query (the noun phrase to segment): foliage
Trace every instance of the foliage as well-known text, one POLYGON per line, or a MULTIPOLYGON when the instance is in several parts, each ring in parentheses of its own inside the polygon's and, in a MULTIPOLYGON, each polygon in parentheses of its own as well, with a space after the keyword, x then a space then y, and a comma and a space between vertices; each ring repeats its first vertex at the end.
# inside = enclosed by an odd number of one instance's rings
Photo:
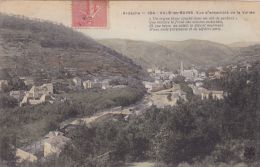
POLYGON ((12 97, 5 94, 0 94, 0 109, 3 108, 9 108, 16 107, 18 102, 17 101, 16 99, 12 97))
POLYGON ((15 167, 16 166, 16 162, 15 149, 16 151, 15 145, 16 143, 15 138, 16 137, 12 136, 1 135, 0 138, 0 166, 2 161, 7 162, 6 164, 9 166, 15 167))
MULTIPOLYGON (((163 109, 158 109, 153 107, 142 115, 137 117, 133 116, 127 121, 124 120, 112 121, 90 128, 85 127, 74 132, 77 136, 73 140, 76 149, 79 150, 79 155, 84 155, 84 158, 79 156, 78 159, 74 159, 75 162, 99 156, 107 152, 111 153, 108 158, 108 162, 135 161, 149 159, 153 159, 166 164, 165 166, 176 166, 182 162, 187 162, 196 166, 207 166, 206 163, 212 164, 236 162, 237 163, 253 163, 255 161, 256 151, 255 145, 257 130, 257 110, 258 100, 257 96, 259 88, 259 66, 257 63, 252 70, 247 72, 239 71, 229 72, 225 78, 217 82, 220 86, 214 83, 216 87, 222 87, 228 96, 221 100, 208 99, 203 101, 197 98, 191 98, 187 103, 181 103, 177 106, 163 109), (205 159, 210 158, 210 162, 205 159)), ((82 161, 83 164, 87 162, 82 161)))
MULTIPOLYGON (((56 102, 52 104, 47 103, 34 106, 30 106, 10 108, 6 108, 7 107, 0 109, 0 132, 3 136, 6 132, 16 134, 17 142, 18 146, 19 146, 31 143, 33 141, 37 140, 50 131, 58 128, 60 123, 65 120, 70 118, 84 116, 89 116, 103 109, 115 106, 126 105, 132 104, 142 97, 142 93, 140 94, 138 90, 133 88, 125 88, 121 89, 106 90, 99 92, 91 91, 74 94, 66 94, 68 100, 64 102, 56 102)), ((9 103, 5 103, 9 105, 9 103)))

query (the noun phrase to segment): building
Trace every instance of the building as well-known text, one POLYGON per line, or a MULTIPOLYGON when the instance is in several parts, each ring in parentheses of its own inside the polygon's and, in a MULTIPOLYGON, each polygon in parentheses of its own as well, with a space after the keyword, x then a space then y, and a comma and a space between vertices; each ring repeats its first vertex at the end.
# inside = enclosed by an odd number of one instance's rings
POLYGON ((17 158, 19 159, 16 161, 20 163, 26 161, 30 162, 34 162, 37 161, 38 158, 34 155, 31 153, 24 151, 20 149, 16 149, 16 153, 15 153, 17 158))
POLYGON ((153 73, 155 71, 153 69, 149 68, 147 70, 148 73, 153 73))
POLYGON ((33 86, 35 83, 33 78, 31 77, 19 77, 19 79, 23 81, 26 87, 27 86, 33 86))
POLYGON ((124 85, 116 85, 111 87, 114 89, 119 89, 126 88, 128 86, 124 85))
POLYGON ((153 82, 143 81, 143 84, 147 91, 152 91, 153 86, 153 82))
POLYGON ((164 89, 164 85, 163 82, 159 81, 161 80, 156 80, 152 85, 152 90, 150 91, 154 92, 159 91, 164 89))
POLYGON ((30 89, 29 93, 31 97, 36 99, 41 97, 43 95, 48 95, 53 94, 53 84, 51 83, 47 83, 49 84, 44 84, 41 86, 34 86, 30 89))
POLYGON ((113 87, 110 85, 110 80, 106 79, 102 81, 94 80, 95 81, 88 80, 84 81, 83 84, 84 89, 89 89, 93 88, 100 89, 108 89, 113 87))
POLYGON ((176 103, 177 101, 177 100, 181 99, 185 101, 187 101, 187 93, 181 90, 175 90, 177 91, 173 91, 172 94, 171 98, 174 99, 175 99, 176 103))
POLYGON ((43 94, 39 99, 29 99, 29 102, 28 103, 32 105, 35 105, 43 103, 47 101, 48 99, 47 95, 43 94))
POLYGON ((164 88, 164 84, 165 84, 169 83, 167 82, 164 83, 159 80, 157 80, 154 82, 143 81, 144 86, 148 92, 155 92, 161 90, 165 89, 164 88))
POLYGON ((163 71, 158 68, 157 67, 154 71, 155 74, 161 74, 162 72, 163 71))
POLYGON ((25 95, 25 91, 21 90, 16 90, 18 91, 10 91, 10 94, 9 95, 17 100, 18 102, 22 100, 25 95))
POLYGON ((191 84, 189 84, 189 86, 192 90, 194 95, 195 95, 202 96, 200 95, 204 92, 207 92, 208 90, 202 87, 191 84))
POLYGON ((224 92, 222 91, 208 90, 210 91, 202 92, 201 94, 201 98, 202 100, 206 99, 210 99, 208 98, 212 97, 212 99, 219 100, 224 99, 224 92))
POLYGON ((41 86, 34 86, 29 90, 31 91, 26 92, 25 95, 22 100, 20 104, 20 106, 24 105, 25 104, 29 104, 33 105, 40 104, 46 101, 49 95, 53 94, 53 84, 51 83, 47 83, 49 84, 44 84, 41 86))
POLYGON ((102 81, 101 82, 102 87, 101 85, 102 89, 106 90, 105 89, 113 88, 112 87, 110 84, 110 80, 108 79, 106 79, 102 81))
POLYGON ((222 71, 215 71, 210 73, 209 74, 209 78, 212 79, 219 79, 223 77, 224 76, 224 72, 222 71))
POLYGON ((183 63, 182 61, 181 64, 180 75, 182 76, 187 80, 192 81, 196 79, 197 77, 198 79, 199 73, 196 69, 193 68, 189 70, 184 70, 183 63))
POLYGON ((197 86, 190 84, 189 87, 191 87, 193 91, 193 94, 196 95, 200 96, 202 100, 209 99, 211 97, 216 100, 219 100, 224 98, 225 94, 223 91, 211 90, 206 89, 202 87, 197 86))
POLYGON ((8 86, 8 81, 6 80, 0 80, 0 91, 3 91, 4 87, 7 86, 8 86))
POLYGON ((163 108, 167 106, 175 106, 177 104, 178 100, 182 100, 187 101, 186 94, 187 96, 186 92, 185 92, 180 89, 180 85, 176 84, 174 84, 172 88, 158 91, 156 92, 151 92, 151 98, 152 104, 157 106, 159 108, 163 108))
POLYGON ((50 136, 46 138, 48 139, 44 139, 44 157, 47 157, 54 156, 58 157, 59 155, 62 151, 67 143, 70 142, 70 139, 62 135, 64 134, 60 133, 57 133, 53 132, 55 133, 48 135, 50 136))
POLYGON ((59 156, 59 155, 64 148, 66 144, 70 142, 70 139, 62 135, 65 135, 61 132, 57 131, 51 131, 41 139, 32 143, 29 145, 23 147, 16 150, 16 155, 19 159, 18 162, 28 161, 30 162, 34 162, 38 160, 36 159, 46 158, 50 156, 59 156))
POLYGON ((85 80, 87 81, 83 81, 83 88, 85 89, 89 89, 93 88, 93 82, 89 80, 85 80))
POLYGON ((77 88, 81 88, 82 86, 82 82, 81 78, 77 77, 74 77, 72 80, 75 87, 77 88))
POLYGON ((195 82, 195 84, 198 88, 199 87, 203 86, 203 82, 199 81, 195 82))

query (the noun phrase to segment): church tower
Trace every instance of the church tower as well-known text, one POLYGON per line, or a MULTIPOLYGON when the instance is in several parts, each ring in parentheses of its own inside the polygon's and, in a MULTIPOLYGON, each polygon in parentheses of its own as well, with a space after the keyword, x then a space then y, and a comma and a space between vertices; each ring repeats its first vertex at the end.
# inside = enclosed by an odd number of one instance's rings
POLYGON ((183 62, 181 61, 180 71, 180 75, 184 76, 183 75, 184 67, 183 66, 183 62))

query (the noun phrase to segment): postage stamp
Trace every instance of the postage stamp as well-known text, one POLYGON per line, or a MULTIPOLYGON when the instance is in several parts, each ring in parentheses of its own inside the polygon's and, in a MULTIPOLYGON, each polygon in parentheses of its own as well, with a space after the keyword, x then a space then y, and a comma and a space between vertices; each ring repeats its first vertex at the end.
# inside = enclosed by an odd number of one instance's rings
POLYGON ((73 27, 84 28, 106 28, 108 25, 108 0, 72 0, 72 25, 73 27))

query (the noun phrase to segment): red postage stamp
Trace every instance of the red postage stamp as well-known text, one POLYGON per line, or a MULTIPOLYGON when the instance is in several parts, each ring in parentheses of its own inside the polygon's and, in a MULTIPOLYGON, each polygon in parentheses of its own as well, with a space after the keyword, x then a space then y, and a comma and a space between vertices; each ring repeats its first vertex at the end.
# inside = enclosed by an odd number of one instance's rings
POLYGON ((80 28, 80 27, 91 28, 104 28, 108 26, 108 0, 72 0, 72 26, 80 28))

